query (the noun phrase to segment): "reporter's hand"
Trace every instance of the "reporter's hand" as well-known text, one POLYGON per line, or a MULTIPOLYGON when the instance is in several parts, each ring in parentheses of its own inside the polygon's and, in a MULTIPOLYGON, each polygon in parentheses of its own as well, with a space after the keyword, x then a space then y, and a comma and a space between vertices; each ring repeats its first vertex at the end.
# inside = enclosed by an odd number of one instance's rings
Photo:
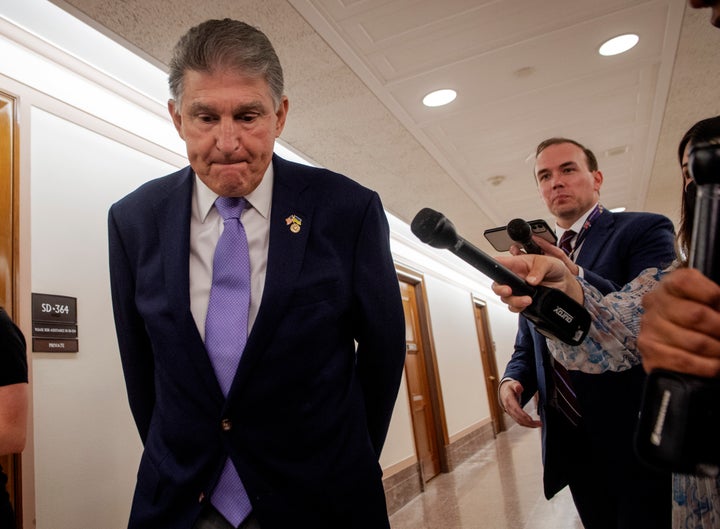
POLYGON ((540 236, 533 235, 533 240, 542 251, 546 255, 554 257, 562 261, 571 273, 576 277, 579 273, 579 268, 569 257, 563 250, 540 236))
MULTIPOLYGON (((576 277, 579 273, 579 268, 567 255, 563 250, 541 237, 533 234, 532 239, 543 252, 544 255, 554 257, 562 261, 571 273, 576 277)), ((513 243, 509 249, 509 253, 514 256, 524 255, 528 255, 521 243, 513 243)))
MULTIPOLYGON (((515 256, 502 256, 496 257, 497 261, 524 279, 532 286, 541 285, 561 290, 580 303, 582 303, 584 298, 581 286, 562 261, 546 255, 523 254, 515 256)), ((511 287, 494 282, 491 288, 509 308, 513 312, 520 312, 532 303, 532 298, 528 296, 514 296, 511 287)))
POLYGON ((648 373, 651 369, 660 368, 707 377, 720 377, 720 287, 697 270, 685 268, 674 271, 663 278, 657 288, 643 297, 643 305, 645 313, 641 321, 641 329, 637 341, 642 357, 643 366, 648 373))
POLYGON ((523 386, 517 381, 511 379, 507 379, 500 384, 499 391, 500 401, 504 409, 519 425, 531 428, 536 428, 542 425, 541 421, 532 418, 528 413, 524 411, 520 404, 520 400, 523 390, 523 386))

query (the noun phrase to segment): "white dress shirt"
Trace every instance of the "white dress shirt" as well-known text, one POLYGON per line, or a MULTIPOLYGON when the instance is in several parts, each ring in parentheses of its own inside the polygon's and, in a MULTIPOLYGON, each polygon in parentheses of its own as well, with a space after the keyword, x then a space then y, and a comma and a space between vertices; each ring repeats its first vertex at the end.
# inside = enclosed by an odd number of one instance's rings
MULTIPOLYGON (((559 241, 567 229, 572 229, 576 234, 571 242, 573 261, 575 261, 584 241, 582 240, 579 248, 575 247, 578 235, 587 219, 593 210, 597 207, 598 203, 594 203, 596 204, 591 208, 573 224, 570 228, 566 229, 561 227, 556 224, 555 231, 559 241)), ((584 278, 584 271, 582 267, 578 266, 578 277, 584 278)))
MULTIPOLYGON (((203 340, 205 336, 205 324, 212 281, 212 265, 216 245, 224 227, 223 220, 214 205, 217 195, 195 175, 190 224, 190 253, 189 264, 190 298, 191 311, 197 327, 203 340)), ((248 335, 257 316, 265 282, 269 241, 270 218, 274 175, 272 163, 270 164, 261 182, 256 189, 245 197, 251 207, 246 207, 241 216, 241 220, 247 236, 251 269, 251 290, 248 329, 248 335)))

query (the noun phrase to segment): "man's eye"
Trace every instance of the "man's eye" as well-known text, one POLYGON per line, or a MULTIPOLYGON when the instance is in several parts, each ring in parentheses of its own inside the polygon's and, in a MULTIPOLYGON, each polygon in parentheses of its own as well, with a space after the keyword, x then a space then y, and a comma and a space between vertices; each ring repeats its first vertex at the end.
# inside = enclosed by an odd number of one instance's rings
POLYGON ((255 120, 257 118, 257 114, 242 114, 235 117, 240 121, 247 122, 251 122, 255 120))
POLYGON ((214 119, 214 117, 210 115, 204 114, 202 114, 197 116, 200 121, 204 123, 209 123, 213 121, 214 119))

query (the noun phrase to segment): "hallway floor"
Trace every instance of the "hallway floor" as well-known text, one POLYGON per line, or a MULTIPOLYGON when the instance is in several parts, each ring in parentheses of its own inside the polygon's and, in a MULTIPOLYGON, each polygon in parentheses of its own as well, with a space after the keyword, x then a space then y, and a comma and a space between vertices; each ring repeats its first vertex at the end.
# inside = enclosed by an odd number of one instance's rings
POLYGON ((494 442, 478 452, 450 473, 438 475, 426 484, 426 490, 390 517, 392 529, 582 529, 568 489, 564 489, 549 502, 544 498, 542 490, 542 468, 540 450, 540 431, 514 426, 508 431, 501 433, 494 442))

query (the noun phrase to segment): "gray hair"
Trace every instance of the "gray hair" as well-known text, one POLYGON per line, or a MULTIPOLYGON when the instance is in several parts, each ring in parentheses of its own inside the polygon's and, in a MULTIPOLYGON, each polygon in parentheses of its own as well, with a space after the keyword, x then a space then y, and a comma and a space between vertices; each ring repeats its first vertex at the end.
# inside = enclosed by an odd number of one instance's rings
POLYGON ((277 110, 282 99, 284 88, 282 67, 272 44, 263 32, 243 22, 227 18, 222 20, 208 20, 190 29, 175 45, 170 63, 169 87, 172 98, 179 104, 183 94, 184 72, 191 70, 201 72, 212 73, 222 68, 227 68, 252 76, 263 77, 268 84, 277 110))

